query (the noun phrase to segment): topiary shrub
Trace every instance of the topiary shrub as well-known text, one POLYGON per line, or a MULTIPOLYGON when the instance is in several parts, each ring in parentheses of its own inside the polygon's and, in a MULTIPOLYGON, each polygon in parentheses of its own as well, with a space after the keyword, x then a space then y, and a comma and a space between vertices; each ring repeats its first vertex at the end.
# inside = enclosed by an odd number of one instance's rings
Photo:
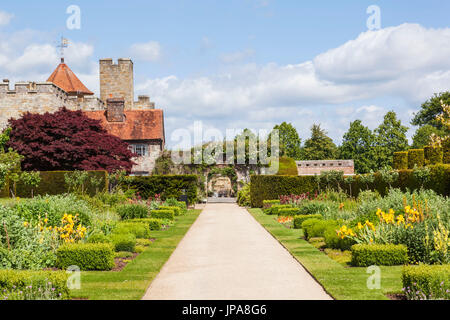
POLYGON ((336 227, 332 226, 325 229, 324 234, 325 243, 327 248, 337 249, 344 250, 350 250, 352 246, 357 243, 354 240, 347 238, 342 239, 342 238, 338 236, 336 227))
POLYGON ((159 206, 158 210, 173 210, 175 215, 175 216, 179 216, 181 213, 181 209, 179 207, 173 206, 159 206))
POLYGON ((402 272, 402 280, 404 292, 409 300, 450 300, 450 265, 446 264, 447 265, 430 265, 408 266, 404 266, 402 272))
POLYGON ((175 215, 173 210, 152 210, 150 215, 151 215, 152 218, 157 219, 161 219, 174 220, 175 215))
POLYGON ((419 167, 419 168, 424 166, 425 162, 424 149, 410 149, 408 152, 408 167, 409 169, 413 169, 415 166, 419 167))
POLYGON ((145 223, 135 222, 121 222, 114 228, 113 233, 118 234, 133 234, 136 238, 140 239, 144 238, 145 239, 150 237, 150 230, 149 225, 145 223))
POLYGON ((280 205, 280 200, 264 200, 263 203, 263 208, 265 209, 270 208, 274 205, 280 205))
POLYGON ((59 247, 56 253, 57 261, 56 263, 59 268, 66 269, 70 266, 78 266, 82 270, 86 271, 93 270, 111 270, 114 266, 114 251, 112 245, 103 243, 91 244, 69 244, 59 247))
POLYGON ((294 159, 293 158, 285 157, 280 157, 279 160, 279 166, 278 175, 283 175, 298 176, 298 172, 297 165, 294 159))
POLYGON ((292 208, 292 205, 274 205, 269 208, 264 210, 264 214, 265 213, 269 215, 278 215, 279 210, 285 209, 292 208))
POLYGON ((442 164, 443 160, 443 149, 442 147, 438 147, 426 146, 424 149, 425 164, 427 165, 431 165, 442 164))
POLYGON ((403 245, 383 244, 356 244, 351 247, 352 257, 351 264, 355 266, 365 267, 373 265, 381 265, 388 266, 408 264, 408 260, 407 247, 403 245))
POLYGON ((278 210, 278 216, 295 216, 299 214, 299 208, 283 208, 278 210))
POLYGON ((136 244, 136 237, 132 234, 111 234, 109 237, 111 240, 114 246, 114 248, 116 252, 125 251, 130 252, 134 252, 134 251, 136 244))
POLYGON ((106 236, 102 233, 97 233, 90 235, 86 242, 89 243, 111 243, 111 240, 106 236))
POLYGON ((315 215, 298 215, 294 217, 293 222, 294 229, 301 229, 302 227, 302 223, 307 220, 310 219, 317 219, 321 220, 323 219, 322 215, 318 214, 313 214, 315 215))
POLYGON ((334 227, 338 228, 339 226, 338 222, 334 220, 324 220, 316 218, 311 218, 313 219, 308 219, 303 222, 302 224, 302 228, 304 232, 304 235, 305 239, 309 239, 315 237, 322 237, 324 236, 324 232, 327 228, 334 227))
POLYGON ((136 219, 128 220, 129 222, 133 222, 144 223, 148 225, 150 230, 153 231, 158 231, 162 229, 162 221, 161 219, 145 218, 143 219, 136 219))
POLYGON ((43 289, 48 288, 49 283, 51 284, 51 288, 55 288, 54 292, 55 296, 61 295, 59 299, 69 299, 70 293, 67 283, 69 275, 64 271, 44 271, 0 270, 0 295, 5 291, 9 292, 13 291, 17 292, 20 291, 24 292, 27 287, 31 286, 34 288, 41 288, 43 289))
POLYGON ((403 170, 408 169, 408 152, 395 152, 394 155, 393 159, 393 163, 394 169, 399 170, 403 170))
POLYGON ((136 204, 125 204, 117 207, 116 211, 123 220, 130 219, 143 218, 147 218, 148 216, 148 208, 146 205, 136 204))

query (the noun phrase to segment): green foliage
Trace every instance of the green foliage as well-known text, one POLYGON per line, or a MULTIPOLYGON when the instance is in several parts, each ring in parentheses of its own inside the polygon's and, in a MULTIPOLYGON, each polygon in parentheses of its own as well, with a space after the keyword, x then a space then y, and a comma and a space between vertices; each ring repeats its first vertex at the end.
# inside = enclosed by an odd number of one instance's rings
POLYGON ((395 152, 394 154, 393 161, 393 165, 394 169, 399 170, 403 170, 408 169, 408 153, 407 151, 403 151, 401 152, 395 152))
POLYGON ((301 140, 295 127, 290 123, 283 122, 283 124, 277 125, 272 129, 279 131, 279 148, 280 156, 285 156, 296 160, 300 160, 301 154, 301 140))
POLYGON ((391 185, 398 179, 399 175, 398 171, 394 170, 393 170, 389 167, 385 167, 379 171, 380 176, 382 181, 386 184, 391 188, 391 185))
POLYGON ((443 146, 443 163, 446 164, 450 164, 450 139, 448 139, 444 141, 443 146))
POLYGON ((88 237, 88 238, 86 242, 89 243, 111 243, 112 241, 106 236, 102 233, 95 233, 88 237))
POLYGON ((30 187, 31 188, 32 198, 34 195, 34 188, 38 187, 41 181, 42 180, 39 172, 34 171, 28 172, 25 171, 21 173, 20 178, 20 182, 21 180, 24 184, 25 185, 30 187))
POLYGON ((299 213, 299 209, 297 208, 283 208, 278 210, 278 216, 297 216, 299 213))
POLYGON ((246 184, 242 189, 238 191, 237 198, 237 202, 239 206, 247 207, 251 206, 250 189, 250 184, 246 184))
MULTIPOLYGON (((22 181, 18 181, 16 195, 23 198, 28 198, 32 196, 32 190, 34 191, 34 195, 56 195, 68 193, 72 187, 66 184, 65 175, 72 173, 68 171, 42 171, 40 174, 41 181, 37 187, 28 185, 22 181)), ((107 171, 86 171, 88 178, 83 186, 84 193, 93 196, 100 190, 107 191, 109 182, 108 174, 107 171), (100 186, 92 184, 92 180, 101 180, 101 184, 100 186)))
POLYGON ((74 216, 78 214, 79 221, 84 225, 87 226, 91 224, 93 215, 93 211, 89 206, 86 201, 78 199, 74 194, 67 194, 66 195, 44 196, 40 196, 30 199, 22 199, 14 205, 14 211, 28 222, 38 222, 40 217, 41 219, 48 218, 48 226, 59 226, 62 218, 65 213, 70 214, 74 216))
POLYGON ((70 293, 67 283, 69 275, 64 271, 34 271, 4 270, 0 270, 0 295, 5 291, 10 292, 25 291, 30 286, 43 289, 48 287, 48 284, 51 283, 51 288, 54 288, 54 294, 61 299, 69 299, 70 293))
POLYGON ((313 214, 311 215, 298 215, 294 217, 293 222, 294 229, 301 229, 302 227, 302 223, 307 220, 310 219, 323 219, 322 215, 318 214, 313 214))
POLYGON ((174 220, 175 215, 173 210, 152 210, 150 216, 155 219, 160 219, 174 220))
POLYGON ((443 162, 443 148, 439 147, 425 146, 424 148, 425 164, 427 165, 431 165, 442 164, 443 162))
POLYGON ((144 219, 133 219, 128 221, 131 222, 137 222, 144 223, 148 224, 150 230, 153 231, 158 231, 162 229, 162 220, 160 219, 146 218, 144 219))
POLYGON ((278 175, 285 175, 298 176, 298 172, 297 165, 294 159, 292 158, 284 157, 280 157, 278 160, 279 169, 278 171, 278 175))
POLYGON ((127 204, 121 205, 116 208, 117 213, 118 213, 122 220, 130 219, 143 218, 147 218, 148 216, 148 211, 149 211, 147 206, 142 204, 136 204, 132 203, 134 204, 127 204))
POLYGON ((305 238, 308 239, 316 237, 324 237, 324 231, 330 228, 335 228, 335 230, 339 229, 339 225, 337 221, 333 220, 325 220, 314 218, 306 220, 302 223, 302 230, 303 228, 305 238))
POLYGON ((303 152, 303 160, 320 160, 335 159, 337 155, 338 150, 332 139, 328 137, 326 132, 318 125, 314 124, 311 128, 311 138, 305 141, 303 152))
POLYGON ((402 280, 404 292, 409 300, 450 300, 450 265, 434 265, 404 266, 402 272, 402 280))
POLYGON ((413 172, 413 174, 416 180, 420 183, 421 187, 430 180, 431 176, 431 169, 428 167, 419 167, 415 166, 413 172))
POLYGON ((412 125, 419 126, 430 125, 439 129, 443 129, 442 123, 437 120, 437 116, 443 113, 443 109, 442 107, 441 100, 445 104, 450 104, 450 92, 446 91, 448 92, 443 92, 438 94, 434 94, 434 96, 421 105, 421 110, 415 114, 411 122, 412 125))
POLYGON ((341 159, 354 159, 355 171, 359 173, 366 173, 377 169, 376 155, 374 147, 376 137, 368 127, 363 126, 361 120, 356 120, 350 124, 350 128, 344 135, 342 144, 339 148, 341 159))
POLYGON ((181 209, 179 207, 175 206, 159 206, 158 210, 170 210, 174 211, 175 216, 179 216, 181 213, 181 209))
POLYGON ((280 204, 280 200, 263 200, 263 208, 269 208, 273 206, 274 205, 278 205, 280 204))
POLYGON ((198 177, 195 175, 177 175, 159 176, 155 175, 155 176, 142 177, 142 176, 131 177, 124 185, 128 187, 136 190, 146 199, 150 197, 154 197, 155 194, 161 194, 161 198, 164 200, 170 198, 174 198, 178 199, 183 193, 185 189, 187 194, 189 203, 192 204, 197 201, 197 181, 198 177))
POLYGON ((0 133, 0 152, 5 152, 5 148, 6 144, 10 139, 10 134, 12 129, 10 127, 5 129, 1 132, 0 133))
POLYGON ((362 267, 367 267, 373 265, 375 265, 382 266, 380 265, 389 266, 407 264, 408 262, 408 258, 407 247, 403 245, 383 244, 368 244, 370 245, 362 244, 356 244, 351 247, 352 255, 352 265, 362 267))
POLYGON ((323 234, 324 234, 325 243, 327 248, 338 249, 345 251, 346 250, 350 250, 352 246, 356 243, 355 241, 349 238, 346 238, 342 239, 342 238, 338 236, 336 226, 332 226, 327 228, 326 228, 323 234))
POLYGON ((164 205, 174 207, 178 207, 180 210, 180 215, 183 214, 185 214, 187 211, 187 207, 186 202, 182 201, 178 201, 178 200, 174 198, 170 198, 165 200, 164 205))
POLYGON ((413 137, 413 141, 412 148, 415 149, 421 149, 425 147, 426 146, 430 145, 431 141, 430 137, 433 133, 434 134, 441 137, 445 136, 445 131, 443 130, 438 129, 428 124, 417 129, 413 137))
POLYGON ((134 251, 136 244, 136 238, 134 234, 126 233, 125 234, 121 233, 114 233, 110 235, 109 236, 114 246, 114 248, 116 252, 125 251, 130 252, 134 252, 134 251))
POLYGON ((276 205, 276 204, 266 209, 265 210, 264 212, 269 215, 278 215, 279 210, 290 208, 292 208, 292 205, 276 205))
POLYGON ((57 266, 62 269, 66 269, 70 266, 78 266, 82 270, 86 271, 93 270, 111 270, 114 266, 114 254, 113 247, 109 244, 102 243, 88 244, 83 244, 69 244, 59 247, 56 254, 57 258, 57 266))
POLYGON ((120 222, 113 231, 114 234, 133 234, 136 238, 141 239, 150 237, 150 229, 148 224, 139 222, 130 222, 126 221, 128 222, 120 222))
POLYGON ((422 149, 410 149, 408 152, 408 168, 411 169, 412 169, 417 166, 418 167, 423 167, 425 163, 424 150, 422 149))

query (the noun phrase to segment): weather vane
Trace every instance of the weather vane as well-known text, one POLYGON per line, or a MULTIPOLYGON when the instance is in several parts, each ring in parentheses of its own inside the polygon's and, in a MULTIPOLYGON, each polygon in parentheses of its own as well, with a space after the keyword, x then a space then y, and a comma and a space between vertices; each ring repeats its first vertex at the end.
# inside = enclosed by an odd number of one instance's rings
POLYGON ((63 37, 61 37, 61 41, 60 44, 56 47, 60 48, 61 63, 64 63, 64 49, 68 47, 69 41, 69 40, 63 37))

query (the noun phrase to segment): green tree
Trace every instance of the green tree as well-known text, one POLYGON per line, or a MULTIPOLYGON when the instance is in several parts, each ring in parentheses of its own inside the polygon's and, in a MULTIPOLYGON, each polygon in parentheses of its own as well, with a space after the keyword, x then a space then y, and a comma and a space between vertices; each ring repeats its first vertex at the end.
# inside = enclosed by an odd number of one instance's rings
POLYGON ((417 126, 423 126, 427 124, 439 129, 446 129, 441 122, 437 120, 437 116, 443 114, 443 107, 441 101, 446 105, 450 105, 450 92, 446 91, 438 94, 434 94, 434 96, 421 105, 421 109, 418 113, 414 114, 414 118, 412 119, 411 124, 417 126))
POLYGON ((279 132, 280 152, 280 156, 286 156, 294 159, 299 160, 301 156, 301 140, 295 127, 290 123, 283 122, 282 124, 276 126, 272 129, 280 131, 279 132))
POLYGON ((437 128, 429 124, 427 124, 417 129, 413 137, 413 141, 412 148, 416 149, 420 149, 430 144, 431 140, 430 138, 433 133, 438 136, 442 137, 445 136, 445 131, 437 128))
POLYGON ((2 130, 4 131, 0 133, 0 152, 4 152, 5 150, 5 146, 8 141, 9 141, 10 137, 11 128, 6 128, 8 129, 2 130))
POLYGON ((341 159, 353 159, 354 161, 356 172, 361 174, 369 172, 376 169, 377 163, 374 150, 376 137, 372 131, 367 127, 363 126, 361 120, 356 120, 350 124, 350 128, 344 135, 342 144, 339 149, 341 159))
POLYGON ((403 126, 394 111, 389 111, 384 117, 383 121, 378 128, 375 129, 376 139, 376 153, 378 169, 388 166, 393 167, 393 156, 394 152, 404 151, 408 149, 408 141, 406 137, 406 132, 408 131, 408 127, 403 126))
POLYGON ((328 137, 326 131, 322 129, 319 125, 314 124, 311 128, 311 138, 305 141, 304 147, 302 151, 304 160, 319 160, 336 159, 338 152, 338 150, 332 139, 328 137))

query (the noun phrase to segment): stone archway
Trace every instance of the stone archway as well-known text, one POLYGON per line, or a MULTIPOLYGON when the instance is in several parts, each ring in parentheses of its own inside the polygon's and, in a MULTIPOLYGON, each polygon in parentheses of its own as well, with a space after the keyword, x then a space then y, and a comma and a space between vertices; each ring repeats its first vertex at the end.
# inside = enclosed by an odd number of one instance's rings
POLYGON ((230 178, 226 176, 215 175, 208 182, 208 194, 213 196, 216 197, 231 197, 233 192, 232 183, 230 178))

